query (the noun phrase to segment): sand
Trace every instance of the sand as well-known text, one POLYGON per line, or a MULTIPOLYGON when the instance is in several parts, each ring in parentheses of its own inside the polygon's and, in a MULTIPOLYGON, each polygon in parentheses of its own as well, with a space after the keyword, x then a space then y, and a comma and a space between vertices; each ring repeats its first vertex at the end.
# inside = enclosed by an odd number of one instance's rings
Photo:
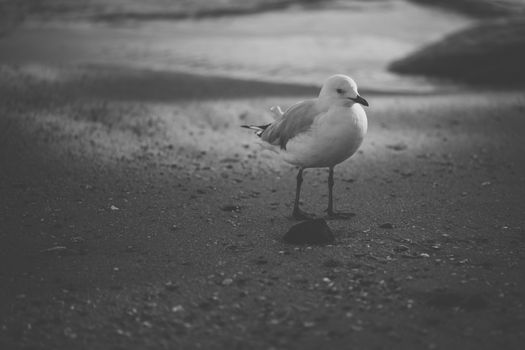
MULTIPOLYGON (((1 190, 1 336, 2 348, 284 348, 288 349, 343 348, 368 348, 519 349, 524 340, 523 318, 524 181, 523 140, 525 100, 521 92, 478 91, 430 96, 368 95, 370 131, 360 153, 336 168, 336 207, 357 213, 350 221, 329 220, 337 243, 323 247, 302 247, 284 244, 280 237, 296 222, 290 218, 296 170, 274 159, 272 154, 260 153, 253 134, 236 125, 269 117, 264 111, 278 101, 285 106, 305 96, 208 98, 177 101, 101 100, 73 94, 68 96, 59 82, 49 83, 44 90, 20 72, 3 70, 10 102, 2 105, 1 190)), ((326 170, 308 170, 305 174, 303 207, 322 216, 326 203, 326 170)))

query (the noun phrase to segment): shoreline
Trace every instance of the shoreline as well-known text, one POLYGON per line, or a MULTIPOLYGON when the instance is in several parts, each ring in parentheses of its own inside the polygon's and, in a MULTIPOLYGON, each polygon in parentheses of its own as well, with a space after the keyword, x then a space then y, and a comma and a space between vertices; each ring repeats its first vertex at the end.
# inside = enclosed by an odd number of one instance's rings
MULTIPOLYGON (((256 98, 316 96, 319 92, 320 86, 298 83, 288 83, 273 79, 264 80, 237 78, 218 75, 191 73, 117 66, 110 64, 94 64, 71 66, 59 65, 55 67, 47 65, 37 64, 22 65, 2 64, 4 73, 12 77, 19 75, 28 81, 31 85, 53 86, 67 93, 85 97, 113 99, 125 101, 175 102, 185 100, 199 100, 256 98)), ((483 85, 476 86, 445 83, 434 84, 434 89, 397 89, 393 90, 364 87, 359 89, 362 94, 377 96, 421 96, 444 95, 472 91, 480 92, 493 90, 483 85)), ((4 89, 4 93, 8 93, 11 84, 7 80, 4 89)), ((515 88, 510 88, 506 91, 520 90, 515 88)))

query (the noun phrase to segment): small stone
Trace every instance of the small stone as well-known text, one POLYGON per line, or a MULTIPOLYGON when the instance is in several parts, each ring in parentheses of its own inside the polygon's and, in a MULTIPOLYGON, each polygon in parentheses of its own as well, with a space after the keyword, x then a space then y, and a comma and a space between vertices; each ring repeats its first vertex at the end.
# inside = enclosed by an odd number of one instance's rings
POLYGON ((398 151, 402 151, 406 149, 407 149, 408 146, 404 143, 403 142, 399 142, 399 143, 387 145, 386 147, 393 150, 398 151))
POLYGON ((114 211, 119 210, 119 208, 114 205, 112 205, 111 204, 110 209, 114 211))
POLYGON ((229 278, 227 278, 222 281, 222 285, 227 286, 231 285, 233 283, 233 279, 229 278))
POLYGON ((118 334, 122 336, 125 336, 130 337, 131 335, 132 334, 128 331, 125 331, 121 329, 117 329, 116 332, 118 334))
POLYGON ((393 229, 394 227, 395 226, 391 223, 382 223, 384 224, 380 224, 379 227, 379 228, 388 229, 393 229))
POLYGON ((408 249, 410 248, 405 245, 398 245, 398 246, 393 248, 394 251, 397 252, 404 252, 410 250, 408 249))
POLYGON ((174 291, 178 289, 179 286, 175 283, 171 281, 167 281, 169 282, 166 282, 164 286, 165 286, 166 289, 170 291, 174 291))
POLYGON ((306 220, 291 227, 288 232, 284 235, 283 239, 285 243, 306 245, 310 244, 315 245, 320 245, 333 243, 335 239, 331 230, 324 219, 314 219, 312 220, 306 220))
POLYGON ((182 305, 179 305, 172 307, 172 312, 174 312, 175 313, 184 311, 184 307, 182 305))
POLYGON ((233 204, 227 204, 222 206, 219 208, 223 211, 235 212, 239 212, 241 208, 240 206, 233 204))

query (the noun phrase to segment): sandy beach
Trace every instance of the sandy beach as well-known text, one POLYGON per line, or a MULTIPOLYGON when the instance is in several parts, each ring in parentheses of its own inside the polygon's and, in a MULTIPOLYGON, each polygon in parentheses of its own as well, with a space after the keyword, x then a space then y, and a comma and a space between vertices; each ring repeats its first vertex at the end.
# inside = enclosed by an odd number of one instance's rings
MULTIPOLYGON (((524 90, 440 84, 421 78, 404 81, 403 89, 382 89, 363 83, 362 95, 368 100, 369 133, 359 152, 336 168, 335 207, 356 213, 351 220, 326 220, 337 240, 329 246, 296 246, 283 243, 282 237, 296 221, 290 218, 297 171, 257 145, 256 136, 239 125, 272 120, 269 108, 277 104, 285 107, 316 94, 315 73, 304 82, 263 80, 241 75, 232 77, 130 65, 116 66, 111 52, 107 61, 49 64, 45 57, 39 62, 25 62, 14 52, 4 53, 0 74, 0 348, 5 349, 430 349, 520 349, 525 339, 525 255, 525 172, 523 131, 525 127, 525 97, 524 90), (419 80, 428 88, 412 89, 419 80)), ((310 169, 305 172, 303 207, 323 218, 327 200, 326 169, 310 169)), ((14 45, 17 30, 0 44, 14 45)))

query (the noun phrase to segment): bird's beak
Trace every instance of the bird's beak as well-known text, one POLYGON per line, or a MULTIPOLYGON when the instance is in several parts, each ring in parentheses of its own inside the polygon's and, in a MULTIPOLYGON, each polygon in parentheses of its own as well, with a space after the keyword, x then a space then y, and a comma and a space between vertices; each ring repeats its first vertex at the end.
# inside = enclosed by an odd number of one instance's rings
POLYGON ((360 96, 358 94, 356 98, 349 98, 355 102, 360 104, 364 106, 369 106, 368 102, 363 98, 360 96))

